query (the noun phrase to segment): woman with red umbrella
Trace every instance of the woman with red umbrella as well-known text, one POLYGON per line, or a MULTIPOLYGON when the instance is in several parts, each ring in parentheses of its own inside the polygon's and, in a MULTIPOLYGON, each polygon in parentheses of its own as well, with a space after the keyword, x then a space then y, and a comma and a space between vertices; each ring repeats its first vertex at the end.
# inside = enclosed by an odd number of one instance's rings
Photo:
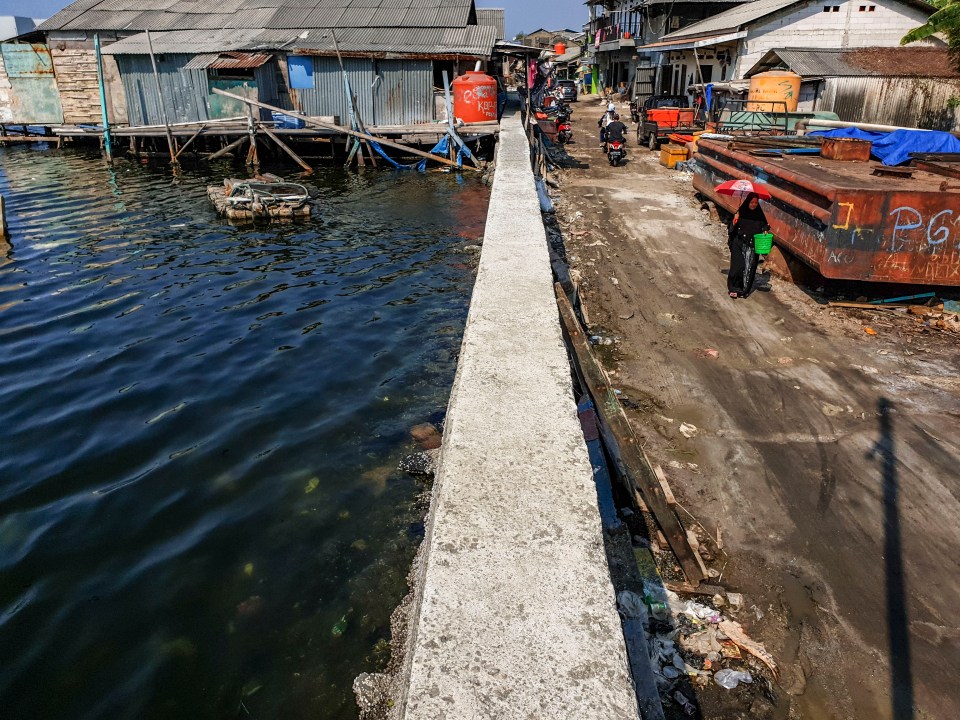
POLYGON ((769 227, 760 204, 761 196, 769 200, 770 194, 760 186, 743 180, 726 182, 714 189, 721 194, 747 194, 730 224, 727 243, 731 253, 731 261, 727 281, 729 296, 733 299, 747 296, 751 291, 755 278, 758 260, 754 244, 754 235, 766 232, 769 227))

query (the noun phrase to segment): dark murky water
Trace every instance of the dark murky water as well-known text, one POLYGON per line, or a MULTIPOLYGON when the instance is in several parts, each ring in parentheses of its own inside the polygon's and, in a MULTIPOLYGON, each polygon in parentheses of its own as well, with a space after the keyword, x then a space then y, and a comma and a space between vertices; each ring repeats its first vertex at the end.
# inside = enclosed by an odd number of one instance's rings
POLYGON ((204 190, 230 169, 221 165, 208 177, 190 171, 178 188, 164 169, 125 165, 111 173, 95 155, 18 149, 0 152, 0 190, 8 199, 12 246, 0 245, 0 714, 10 718, 354 718, 353 676, 380 667, 390 613, 405 591, 405 576, 418 540, 417 483, 394 468, 409 450, 407 429, 444 410, 454 371, 473 276, 461 247, 482 233, 489 191, 474 179, 434 174, 323 171, 312 180, 324 194, 314 220, 304 224, 239 229, 215 218, 204 190))

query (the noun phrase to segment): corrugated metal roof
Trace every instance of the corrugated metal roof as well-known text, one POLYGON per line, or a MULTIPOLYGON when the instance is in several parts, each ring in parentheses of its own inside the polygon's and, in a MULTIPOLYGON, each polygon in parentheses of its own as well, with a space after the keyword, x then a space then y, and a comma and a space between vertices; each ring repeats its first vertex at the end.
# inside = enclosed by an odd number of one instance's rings
MULTIPOLYGON (((462 28, 350 28, 337 31, 337 40, 341 52, 362 52, 392 54, 446 55, 455 54, 489 57, 496 39, 496 30, 488 26, 469 26, 462 28)), ((316 30, 310 32, 306 38, 297 38, 292 46, 294 52, 327 54, 335 51, 331 34, 316 30)))
POLYGON ((873 47, 839 50, 831 50, 788 48, 768 51, 744 76, 749 77, 758 73, 777 68, 786 68, 804 77, 905 77, 958 78, 960 74, 950 61, 948 48, 924 47, 873 47))
POLYGON ((265 53, 225 52, 221 53, 202 54, 194 56, 183 68, 187 70, 198 69, 253 69, 261 66, 269 62, 272 56, 265 53))
POLYGON ((676 31, 663 36, 661 40, 676 40, 705 35, 709 35, 737 29, 742 26, 753 22, 765 16, 807 0, 751 0, 751 1, 725 11, 676 31))
POLYGON ((127 29, 178 30, 225 27, 271 29, 291 28, 295 18, 302 18, 296 29, 326 28, 407 27, 461 28, 466 26, 473 10, 473 0, 225 0, 221 2, 206 0, 162 0, 152 3, 147 0, 78 0, 38 26, 40 30, 123 30, 127 29))
MULTIPOLYGON (((186 54, 209 53, 212 48, 221 52, 257 49, 257 42, 263 31, 253 30, 219 29, 220 30, 200 29, 151 33, 151 40, 156 54, 186 54)), ((103 53, 111 55, 141 55, 149 53, 145 33, 140 33, 103 47, 103 53)), ((286 40, 292 40, 294 36, 290 31, 286 31, 286 40)))
MULTIPOLYGON (((814 0, 752 0, 735 7, 671 33, 663 36, 661 40, 676 40, 731 31, 752 23, 769 15, 797 4, 806 4, 814 0)), ((905 3, 932 13, 934 8, 922 0, 900 0, 905 3)))
POLYGON ((505 10, 501 8, 477 8, 477 24, 481 25, 494 27, 497 31, 496 39, 505 39, 505 10))

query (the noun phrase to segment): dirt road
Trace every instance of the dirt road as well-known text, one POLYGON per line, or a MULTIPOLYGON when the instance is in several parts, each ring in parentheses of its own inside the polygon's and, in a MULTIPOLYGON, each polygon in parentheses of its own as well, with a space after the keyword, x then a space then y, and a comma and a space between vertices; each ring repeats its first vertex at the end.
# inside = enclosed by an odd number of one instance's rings
MULTIPOLYGON (((718 527, 728 559, 721 583, 744 593, 756 608, 749 630, 771 650, 783 667, 780 698, 768 716, 825 720, 835 718, 939 718, 960 716, 960 691, 955 681, 960 659, 960 337, 944 332, 916 333, 909 319, 865 328, 863 320, 823 306, 799 287, 772 279, 770 289, 736 301, 727 298, 725 231, 695 203, 689 176, 659 167, 657 155, 630 142, 628 165, 612 169, 597 146, 596 121, 603 109, 593 101, 575 105, 574 143, 567 150, 584 167, 562 170, 557 213, 572 271, 579 274, 593 332, 618 338, 607 364, 633 410, 629 411, 652 460, 665 468, 678 499, 716 536, 718 527), (689 440, 678 432, 681 422, 698 428, 689 440)), ((706 717, 741 717, 738 709, 719 710, 706 717)))

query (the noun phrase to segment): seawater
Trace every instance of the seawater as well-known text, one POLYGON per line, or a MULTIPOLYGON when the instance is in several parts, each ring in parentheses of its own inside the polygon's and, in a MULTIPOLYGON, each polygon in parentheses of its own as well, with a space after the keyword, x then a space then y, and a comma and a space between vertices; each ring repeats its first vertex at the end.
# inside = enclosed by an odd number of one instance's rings
POLYGON ((296 224, 237 227, 215 217, 204 188, 242 170, 225 164, 186 171, 178 184, 163 166, 123 162, 110 170, 98 155, 38 148, 0 149, 0 192, 6 197, 11 236, 0 255, 0 716, 19 719, 168 718, 352 718, 357 715, 350 685, 357 673, 381 669, 388 655, 389 615, 406 591, 405 577, 422 532, 422 483, 395 470, 403 455, 413 451, 407 432, 412 424, 441 418, 452 382, 473 279, 467 245, 482 234, 489 192, 474 176, 323 169, 307 180, 319 190, 313 219, 296 224))

